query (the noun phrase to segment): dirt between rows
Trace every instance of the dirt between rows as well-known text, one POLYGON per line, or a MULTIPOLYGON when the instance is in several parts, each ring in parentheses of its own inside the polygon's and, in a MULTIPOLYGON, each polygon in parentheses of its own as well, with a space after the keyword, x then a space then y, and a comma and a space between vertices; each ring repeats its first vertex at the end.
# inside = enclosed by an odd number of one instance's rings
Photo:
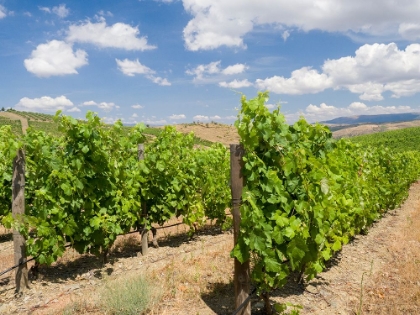
MULTIPOLYGON (((156 284, 166 290, 159 304, 150 310, 150 314, 199 314, 203 315, 218 314, 231 314, 234 310, 233 303, 233 262, 229 254, 233 244, 233 236, 229 233, 223 233, 211 225, 201 231, 194 240, 189 240, 184 226, 180 225, 166 230, 158 230, 160 241, 160 248, 151 248, 147 257, 140 254, 140 236, 136 234, 120 237, 113 249, 110 258, 110 262, 104 265, 100 259, 90 255, 80 255, 70 250, 52 266, 41 268, 41 279, 32 281, 30 290, 21 296, 14 296, 13 273, 0 277, 0 314, 61 314, 66 305, 82 300, 88 300, 99 291, 101 287, 111 279, 143 273, 153 275, 154 279, 160 279, 156 284)), ((400 208, 390 211, 370 228, 367 235, 359 235, 336 255, 329 264, 327 269, 305 285, 299 285, 294 281, 272 294, 271 302, 286 302, 302 306, 301 314, 329 315, 334 314, 387 314, 372 310, 368 297, 374 297, 377 305, 387 305, 389 296, 397 295, 401 289, 398 271, 395 267, 401 259, 401 254, 392 249, 408 245, 416 251, 420 250, 420 240, 407 240, 401 231, 410 229, 411 218, 420 213, 420 185, 417 181, 411 186, 408 199, 400 208), (395 281, 390 285, 378 286, 382 279, 395 281)), ((0 238, 0 261, 12 261, 11 241, 0 238)), ((420 314, 420 306, 414 302, 406 307, 399 308, 392 314, 420 314)), ((252 314, 263 314, 263 304, 258 298, 252 297, 252 314)), ((85 310, 84 314, 101 314, 96 310, 85 310)), ((420 281, 413 284, 420 295, 420 281)))

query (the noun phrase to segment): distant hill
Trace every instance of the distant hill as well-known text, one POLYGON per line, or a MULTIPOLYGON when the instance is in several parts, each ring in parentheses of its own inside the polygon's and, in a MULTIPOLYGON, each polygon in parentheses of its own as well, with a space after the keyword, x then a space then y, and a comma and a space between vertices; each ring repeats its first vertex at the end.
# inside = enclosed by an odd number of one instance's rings
POLYGON ((370 115, 361 115, 357 116, 341 117, 326 121, 320 122, 327 125, 354 125, 370 123, 373 124, 378 124, 399 122, 406 121, 420 120, 420 113, 403 113, 399 114, 392 114, 370 115))

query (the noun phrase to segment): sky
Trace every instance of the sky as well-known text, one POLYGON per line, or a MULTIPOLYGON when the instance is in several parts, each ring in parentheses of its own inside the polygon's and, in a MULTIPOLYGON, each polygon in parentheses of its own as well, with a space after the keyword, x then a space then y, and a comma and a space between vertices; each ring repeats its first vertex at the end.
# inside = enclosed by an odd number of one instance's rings
POLYGON ((84 118, 88 110, 96 112, 108 124, 120 119, 126 124, 141 122, 152 125, 204 122, 233 123, 237 116, 241 97, 254 98, 259 91, 269 91, 270 96, 266 106, 270 109, 280 107, 288 122, 293 123, 302 116, 310 122, 322 121, 342 116, 412 112, 420 112, 420 0, 355 0, 349 1, 327 0, 131 0, 47 1, 19 0, 0 0, 0 107, 52 114, 59 110, 76 118, 84 118))

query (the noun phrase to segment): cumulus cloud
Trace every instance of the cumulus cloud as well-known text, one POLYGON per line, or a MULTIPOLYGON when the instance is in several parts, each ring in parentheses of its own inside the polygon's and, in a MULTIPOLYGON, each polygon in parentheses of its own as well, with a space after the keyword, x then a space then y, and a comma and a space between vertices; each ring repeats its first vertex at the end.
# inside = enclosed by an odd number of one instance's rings
POLYGON ((248 68, 246 65, 237 63, 238 64, 227 66, 224 70, 221 66, 221 61, 217 61, 207 64, 202 64, 192 69, 187 69, 186 74, 194 76, 194 81, 202 80, 209 76, 214 75, 229 75, 240 74, 246 71, 248 68))
POLYGON ((135 105, 130 106, 135 109, 142 109, 145 107, 139 104, 135 104, 135 105))
POLYGON ((95 106, 107 112, 108 112, 115 108, 117 109, 120 108, 119 106, 112 102, 102 102, 98 103, 92 100, 93 101, 87 101, 82 104, 84 106, 95 106))
POLYGON ((115 59, 119 69, 121 72, 128 76, 133 76, 136 74, 151 74, 155 73, 153 70, 146 66, 140 63, 138 59, 137 60, 133 60, 125 59, 123 60, 115 59))
POLYGON ((319 106, 311 104, 307 106, 303 112, 285 115, 289 123, 293 122, 299 119, 300 116, 303 116, 308 122, 324 121, 339 117, 345 116, 366 115, 389 114, 402 113, 406 113, 414 110, 409 106, 382 106, 378 105, 372 106, 368 106, 361 102, 352 102, 349 106, 345 107, 336 107, 332 105, 328 105, 325 103, 321 103, 319 106))
POLYGON ((228 88, 232 88, 236 89, 245 87, 249 87, 253 85, 253 84, 246 79, 240 81, 235 79, 234 81, 228 82, 224 81, 219 83, 219 86, 228 88))
POLYGON ((309 67, 303 67, 303 68, 293 71, 290 78, 286 78, 279 76, 274 76, 270 78, 256 80, 256 86, 262 90, 269 90, 275 93, 282 94, 289 94, 294 95, 312 93, 317 93, 323 91, 328 88, 332 87, 332 80, 325 74, 319 72, 309 67))
POLYGON ((175 120, 186 119, 186 115, 182 114, 174 114, 168 117, 172 120, 175 120))
POLYGON ((193 120, 202 121, 207 121, 209 120, 209 116, 201 115, 197 115, 193 117, 193 120))
POLYGON ((0 6, 0 19, 1 19, 7 16, 7 11, 5 7, 1 5, 0 6))
POLYGON ((140 32, 138 27, 133 27, 127 24, 121 23, 116 23, 110 26, 107 26, 105 19, 101 18, 99 22, 93 24, 90 20, 83 23, 70 25, 67 35, 67 41, 71 42, 88 43, 104 48, 116 48, 128 50, 138 50, 142 51, 146 50, 155 49, 156 47, 147 43, 147 36, 139 37, 140 32))
POLYGON ((30 58, 24 60, 25 69, 30 72, 40 77, 47 77, 61 75, 74 74, 78 73, 76 69, 85 65, 88 64, 87 55, 85 51, 78 49, 77 51, 73 51, 72 45, 62 41, 52 40, 53 41, 38 45, 36 49, 32 51, 30 58))
POLYGON ((65 111, 68 112, 80 112, 81 111, 78 107, 75 107, 71 108, 65 111))
POLYGON ((169 86, 172 84, 165 78, 159 77, 154 75, 156 72, 148 67, 140 63, 138 59, 134 60, 125 59, 123 60, 116 59, 116 62, 120 71, 124 74, 128 76, 135 76, 135 74, 140 74, 145 75, 148 79, 157 84, 163 86, 169 86))
POLYGON ((48 96, 44 96, 39 98, 33 98, 33 99, 26 97, 22 98, 15 106, 16 110, 29 111, 41 111, 54 112, 58 110, 64 110, 65 108, 75 106, 68 98, 64 96, 60 96, 55 98, 48 96))
POLYGON ((227 67, 221 71, 222 74, 227 75, 231 75, 243 73, 248 68, 246 65, 237 63, 239 64, 232 65, 227 67))
MULTIPOLYGON (((285 30, 295 29, 304 31, 319 30, 329 32, 340 32, 346 35, 358 34, 371 37, 392 36, 411 40, 420 37, 416 31, 420 14, 420 0, 405 0, 403 4, 397 1, 383 1, 378 9, 377 0, 364 0, 342 1, 318 0, 320 1, 302 0, 297 2, 285 1, 261 1, 257 2, 252 0, 183 0, 184 9, 193 17, 184 28, 183 33, 186 48, 193 51, 214 49, 221 46, 245 48, 244 36, 256 27, 267 25, 285 30)), ((290 34, 284 31, 282 36, 285 41, 290 34)))
POLYGON ((279 94, 295 94, 318 93, 330 88, 339 89, 346 89, 353 93, 358 94, 360 99, 366 101, 379 101, 384 98, 382 94, 387 91, 391 92, 393 98, 413 95, 420 92, 420 44, 411 44, 401 51, 394 42, 389 44, 366 44, 357 49, 354 56, 347 56, 338 59, 326 60, 322 66, 322 72, 306 67, 293 71, 290 77, 274 76, 269 78, 256 80, 256 86, 260 89, 266 89, 279 94))

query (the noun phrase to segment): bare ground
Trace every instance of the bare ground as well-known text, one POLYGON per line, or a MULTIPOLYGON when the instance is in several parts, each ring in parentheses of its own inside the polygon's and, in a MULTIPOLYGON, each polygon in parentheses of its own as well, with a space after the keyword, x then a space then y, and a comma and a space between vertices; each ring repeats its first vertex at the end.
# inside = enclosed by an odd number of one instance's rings
MULTIPOLYGON (((0 278, 0 314, 61 314, 66 305, 82 301, 93 304, 95 294, 108 280, 140 273, 147 274, 164 292, 161 301, 150 310, 150 314, 231 314, 233 310, 233 262, 229 255, 233 242, 231 234, 219 232, 215 227, 207 226, 194 241, 188 241, 183 225, 166 230, 159 230, 161 241, 159 249, 151 248, 148 256, 144 257, 140 255, 140 239, 138 234, 121 237, 111 254, 110 263, 103 265, 100 259, 89 255, 79 255, 70 250, 54 266, 41 268, 42 279, 33 282, 29 291, 19 298, 13 295, 13 280, 11 275, 0 278)), ((420 183, 414 183, 410 190, 410 196, 401 208, 391 211, 371 228, 367 235, 358 236, 339 252, 325 271, 303 287, 292 281, 284 288, 273 293, 271 302, 288 302, 304 306, 300 314, 420 314, 420 273, 418 266, 420 259, 420 183)), ((0 246, 0 258, 2 262, 11 256, 11 242, 4 239, 0 246)), ((252 297, 253 314, 262 314, 262 304, 257 297, 252 297)), ((84 308, 83 314, 101 314, 95 306, 84 308)))
POLYGON ((6 117, 13 120, 20 120, 21 122, 22 128, 22 132, 25 134, 28 127, 28 120, 25 118, 17 114, 10 112, 6 112, 2 111, 4 112, 0 112, 0 116, 6 117))

